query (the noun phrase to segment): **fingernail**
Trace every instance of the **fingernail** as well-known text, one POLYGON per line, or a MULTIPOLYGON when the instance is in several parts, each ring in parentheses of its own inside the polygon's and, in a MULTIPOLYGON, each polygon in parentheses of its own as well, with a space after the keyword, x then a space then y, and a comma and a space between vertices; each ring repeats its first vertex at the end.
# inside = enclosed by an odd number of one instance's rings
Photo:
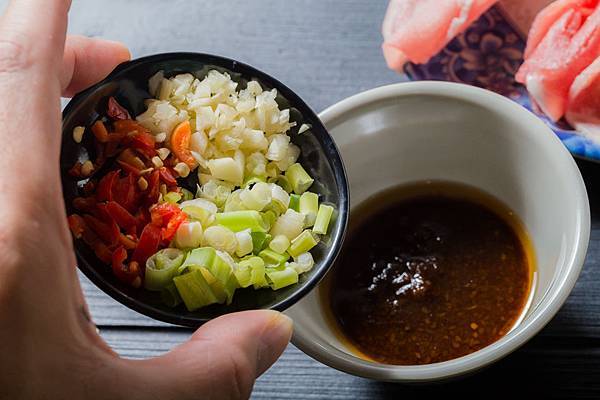
POLYGON ((277 359, 285 349, 291 338, 293 330, 293 320, 287 316, 278 312, 272 311, 273 317, 270 319, 261 335, 261 341, 258 352, 258 376, 266 371, 277 359))

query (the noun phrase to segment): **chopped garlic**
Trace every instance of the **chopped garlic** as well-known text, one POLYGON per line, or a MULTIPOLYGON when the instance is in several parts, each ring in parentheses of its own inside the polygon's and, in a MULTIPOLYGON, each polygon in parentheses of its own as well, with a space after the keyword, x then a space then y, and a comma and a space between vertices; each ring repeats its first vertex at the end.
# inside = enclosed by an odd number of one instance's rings
POLYGON ((77 143, 81 143, 85 129, 83 126, 77 126, 73 129, 73 133, 72 133, 74 141, 77 143))
POLYGON ((164 165, 160 157, 158 156, 154 156, 151 160, 151 161, 155 168, 159 168, 163 166, 164 165))
POLYGON ((158 155, 161 160, 165 160, 169 155, 170 154, 170 150, 167 148, 159 148, 157 151, 158 155))
POLYGON ((155 135, 154 138, 157 143, 164 143, 167 138, 167 134, 164 132, 160 132, 155 135))
POLYGON ((140 177, 137 182, 138 186, 140 190, 145 191, 148 187, 148 183, 146 179, 144 177, 140 177))
POLYGON ((184 163, 181 162, 177 164, 176 165, 173 169, 177 172, 179 176, 184 178, 188 176, 190 172, 190 169, 188 165, 184 163))

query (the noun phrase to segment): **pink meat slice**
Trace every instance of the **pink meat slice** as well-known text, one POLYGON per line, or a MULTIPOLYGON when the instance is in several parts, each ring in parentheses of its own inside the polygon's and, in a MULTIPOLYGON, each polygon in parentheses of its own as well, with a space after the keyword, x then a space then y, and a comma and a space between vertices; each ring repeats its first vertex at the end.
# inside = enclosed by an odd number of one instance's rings
POLYGON ((476 19, 498 0, 391 0, 388 7, 382 28, 384 42, 382 46, 385 58, 389 67, 400 72, 406 62, 425 63, 442 49, 450 40, 463 31, 476 19))
POLYGON ((597 2, 593 0, 557 0, 547 6, 541 11, 539 12, 531 26, 528 35, 526 48, 524 54, 524 58, 528 58, 548 32, 554 23, 566 12, 573 9, 588 8, 593 8, 597 2))
POLYGON ((556 121, 562 117, 566 110, 569 89, 577 76, 600 55, 600 8, 596 0, 585 2, 585 6, 577 7, 568 7, 564 9, 560 16, 546 25, 540 18, 554 19, 557 13, 541 13, 534 24, 538 28, 534 33, 528 56, 516 75, 516 80, 526 85, 529 92, 539 106, 552 120, 556 121))
POLYGON ((600 139, 600 57, 599 57, 578 75, 575 79, 570 89, 566 114, 566 119, 574 128, 588 136, 595 138, 596 140, 600 139))

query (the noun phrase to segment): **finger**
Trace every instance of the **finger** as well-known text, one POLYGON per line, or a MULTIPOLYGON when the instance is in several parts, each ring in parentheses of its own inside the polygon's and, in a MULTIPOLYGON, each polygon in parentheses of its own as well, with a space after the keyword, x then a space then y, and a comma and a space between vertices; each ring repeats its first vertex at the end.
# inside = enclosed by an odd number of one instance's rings
POLYGON ((37 62, 47 61, 59 66, 65 38, 67 25, 67 15, 72 0, 11 0, 0 22, 0 33, 3 45, 11 47, 15 45, 25 48, 28 55, 37 62))
POLYGON ((130 59, 130 52, 123 44, 116 42, 80 36, 68 36, 66 42, 63 60, 63 67, 61 77, 61 81, 63 92, 63 96, 69 97, 99 81, 105 77, 119 64, 130 59))
POLYGON ((140 373, 141 382, 153 382, 158 385, 147 389, 157 393, 165 393, 160 398, 194 399, 207 397, 213 399, 246 398, 250 395, 255 379, 268 369, 283 352, 291 337, 293 324, 291 319, 280 313, 273 311, 249 311, 225 315, 206 324, 196 331, 189 341, 179 346, 164 356, 151 360, 139 362, 135 367, 140 373))

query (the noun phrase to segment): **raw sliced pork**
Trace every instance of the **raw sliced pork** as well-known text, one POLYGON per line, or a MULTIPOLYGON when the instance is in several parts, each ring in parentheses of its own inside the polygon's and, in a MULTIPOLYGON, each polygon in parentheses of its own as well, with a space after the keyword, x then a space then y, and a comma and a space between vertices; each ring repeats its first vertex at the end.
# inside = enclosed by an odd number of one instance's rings
POLYGON ((550 4, 538 13, 529 30, 527 41, 527 45, 524 54, 524 58, 528 58, 548 32, 552 25, 566 12, 572 9, 577 9, 586 6, 586 3, 593 3, 588 0, 557 0, 550 4))
POLYGON ((595 61, 576 77, 569 91, 569 96, 566 114, 566 119, 574 128, 588 136, 592 137, 599 141, 600 137, 600 56, 595 61))
POLYGON ((555 2, 542 11, 538 16, 532 26, 525 55, 525 61, 519 70, 516 76, 517 81, 525 84, 530 94, 543 111, 554 121, 560 119, 566 112, 570 88, 578 75, 600 56, 600 11, 599 0, 565 0, 555 2))
POLYGON ((383 23, 382 32, 384 38, 383 49, 384 55, 389 67, 400 72, 407 61, 418 63, 425 63, 442 49, 450 40, 463 31, 475 20, 498 0, 391 0, 383 23))

